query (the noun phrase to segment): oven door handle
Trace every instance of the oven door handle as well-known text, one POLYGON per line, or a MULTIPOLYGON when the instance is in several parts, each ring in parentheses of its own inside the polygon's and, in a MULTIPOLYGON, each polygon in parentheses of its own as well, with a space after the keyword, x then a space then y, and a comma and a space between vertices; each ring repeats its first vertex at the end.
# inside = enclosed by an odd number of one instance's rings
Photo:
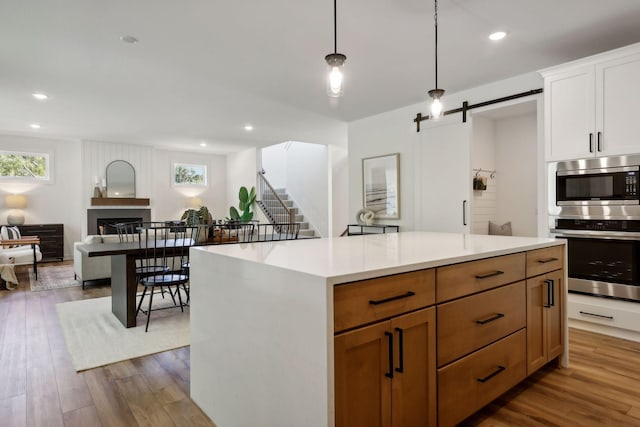
POLYGON ((626 232, 612 233, 601 231, 585 231, 577 230, 570 232, 559 231, 558 229, 552 229, 550 232, 550 237, 565 238, 582 238, 589 239, 587 238, 622 240, 631 240, 636 241, 640 240, 640 233, 636 232, 626 232))

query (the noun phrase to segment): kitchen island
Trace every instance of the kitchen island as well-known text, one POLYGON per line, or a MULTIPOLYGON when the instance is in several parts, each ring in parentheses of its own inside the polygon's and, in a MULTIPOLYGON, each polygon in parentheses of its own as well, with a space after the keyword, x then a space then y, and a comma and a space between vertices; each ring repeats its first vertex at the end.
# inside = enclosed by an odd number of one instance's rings
POLYGON ((548 362, 562 358, 566 365, 565 241, 553 239, 418 232, 399 233, 191 248, 191 397, 219 427, 246 426, 270 426, 405 425, 411 423, 453 425, 548 362), (471 380, 460 375, 476 368, 481 369, 471 380), (459 404, 453 412, 449 406, 457 400, 459 404), (468 322, 458 322, 467 315, 468 322))

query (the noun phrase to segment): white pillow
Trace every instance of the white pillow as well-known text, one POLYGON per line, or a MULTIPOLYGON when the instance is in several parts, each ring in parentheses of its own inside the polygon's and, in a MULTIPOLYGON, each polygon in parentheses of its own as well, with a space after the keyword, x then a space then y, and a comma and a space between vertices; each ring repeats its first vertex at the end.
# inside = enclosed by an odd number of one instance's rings
MULTIPOLYGON (((18 227, 12 226, 9 227, 3 226, 0 229, 0 238, 3 240, 16 240, 21 239, 21 235, 18 227)), ((18 245, 4 245, 3 248, 10 248, 20 246, 18 245)))
POLYGON ((103 243, 103 240, 101 236, 97 235, 88 235, 83 241, 83 243, 88 244, 96 244, 103 243))

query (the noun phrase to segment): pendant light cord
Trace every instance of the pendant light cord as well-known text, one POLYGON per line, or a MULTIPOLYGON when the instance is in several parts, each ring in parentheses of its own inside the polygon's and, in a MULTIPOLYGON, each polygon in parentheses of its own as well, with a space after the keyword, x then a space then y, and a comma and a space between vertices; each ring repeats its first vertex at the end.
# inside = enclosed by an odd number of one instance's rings
POLYGON ((435 89, 438 89, 438 1, 436 0, 434 2, 434 7, 435 11, 434 15, 435 29, 435 89))
POLYGON ((337 0, 334 0, 334 53, 337 53, 337 0))

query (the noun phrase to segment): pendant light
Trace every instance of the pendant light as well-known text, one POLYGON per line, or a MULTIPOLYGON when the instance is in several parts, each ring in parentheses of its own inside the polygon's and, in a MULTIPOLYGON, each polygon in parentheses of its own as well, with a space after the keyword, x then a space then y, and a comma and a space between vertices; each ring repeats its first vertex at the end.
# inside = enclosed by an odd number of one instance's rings
POLYGON ((439 119, 442 116, 443 106, 440 99, 444 94, 445 90, 438 88, 438 0, 434 0, 434 8, 435 45, 435 89, 429 90, 428 94, 433 100, 430 107, 430 119, 435 120, 439 119))
POLYGON ((325 60, 329 66, 330 70, 328 78, 327 93, 329 97, 339 97, 343 95, 343 77, 342 68, 346 59, 346 55, 337 52, 337 23, 336 0, 334 0, 334 52, 325 56, 325 60))

